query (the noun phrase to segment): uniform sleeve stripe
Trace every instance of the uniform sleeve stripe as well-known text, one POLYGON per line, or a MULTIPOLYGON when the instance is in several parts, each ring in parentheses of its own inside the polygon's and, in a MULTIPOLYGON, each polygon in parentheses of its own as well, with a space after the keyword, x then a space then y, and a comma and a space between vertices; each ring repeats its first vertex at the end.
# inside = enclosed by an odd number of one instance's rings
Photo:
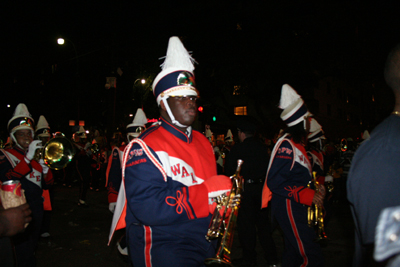
POLYGON ((135 139, 126 147, 124 151, 123 164, 123 179, 125 176, 125 168, 128 158, 129 152, 133 144, 136 143, 144 150, 146 154, 152 162, 159 170, 163 176, 166 183, 167 179, 167 174, 162 165, 153 154, 150 150, 146 144, 143 140, 136 138, 138 139, 135 139))

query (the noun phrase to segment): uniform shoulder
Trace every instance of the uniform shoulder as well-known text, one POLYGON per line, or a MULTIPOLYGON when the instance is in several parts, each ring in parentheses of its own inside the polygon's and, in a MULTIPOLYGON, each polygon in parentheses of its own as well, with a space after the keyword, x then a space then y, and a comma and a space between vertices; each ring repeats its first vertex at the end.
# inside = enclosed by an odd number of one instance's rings
POLYGON ((150 136, 158 131, 161 127, 161 125, 157 124, 155 125, 153 125, 144 131, 139 137, 140 139, 144 140, 149 136, 150 136))

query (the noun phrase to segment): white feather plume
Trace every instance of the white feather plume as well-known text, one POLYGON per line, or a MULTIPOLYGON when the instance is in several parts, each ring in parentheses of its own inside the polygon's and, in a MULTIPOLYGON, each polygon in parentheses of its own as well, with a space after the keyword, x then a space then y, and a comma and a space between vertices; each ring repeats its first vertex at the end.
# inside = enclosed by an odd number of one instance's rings
POLYGON ((282 87, 279 108, 284 109, 285 109, 290 105, 300 98, 300 94, 299 96, 296 91, 289 85, 288 84, 284 84, 282 87))
POLYGON ((144 112, 141 108, 138 108, 133 121, 132 126, 144 126, 148 121, 144 112))
POLYGON ((162 69, 164 70, 172 68, 179 69, 187 70, 193 73, 194 67, 193 63, 196 61, 190 56, 190 55, 183 45, 179 38, 175 36, 174 36, 169 39, 168 49, 167 50, 167 54, 165 58, 165 60, 161 65, 162 69))

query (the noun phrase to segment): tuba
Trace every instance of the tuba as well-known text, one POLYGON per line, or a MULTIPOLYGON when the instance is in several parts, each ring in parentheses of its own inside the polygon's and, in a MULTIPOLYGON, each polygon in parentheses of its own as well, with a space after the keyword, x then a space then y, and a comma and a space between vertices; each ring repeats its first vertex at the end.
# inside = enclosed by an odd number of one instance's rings
POLYGON ((205 260, 205 265, 210 267, 223 266, 228 266, 232 267, 230 256, 233 240, 234 233, 240 202, 240 195, 243 190, 243 179, 240 175, 240 170, 244 160, 239 159, 237 162, 237 168, 235 174, 229 178, 231 178, 233 184, 229 195, 218 196, 215 200, 217 205, 214 211, 206 237, 207 240, 216 239, 222 235, 220 243, 215 258, 209 258, 205 260), (221 215, 221 209, 223 209, 223 215, 221 215), (224 217, 228 216, 228 218, 224 217))
POLYGON ((72 160, 76 152, 75 147, 66 137, 56 137, 51 139, 44 145, 42 149, 37 149, 39 150, 36 160, 41 158, 44 162, 50 169, 59 170, 65 168, 72 160))
MULTIPOLYGON (((315 241, 318 242, 323 241, 327 239, 327 237, 324 230, 324 220, 323 207, 319 207, 315 204, 312 204, 308 209, 307 216, 308 222, 308 226, 316 229, 317 237, 315 241)), ((309 189, 311 186, 312 183, 316 194, 319 193, 319 183, 317 180, 315 171, 313 171, 313 179, 308 185, 309 189)))

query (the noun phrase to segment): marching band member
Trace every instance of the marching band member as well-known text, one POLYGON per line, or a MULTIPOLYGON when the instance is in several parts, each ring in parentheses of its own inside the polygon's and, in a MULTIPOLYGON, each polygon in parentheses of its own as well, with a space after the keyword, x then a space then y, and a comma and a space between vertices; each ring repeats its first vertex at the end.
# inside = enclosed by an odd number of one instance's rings
MULTIPOLYGON (((126 145, 119 146, 115 145, 112 150, 112 154, 110 156, 109 162, 106 174, 107 179, 106 183, 108 194, 109 208, 111 212, 114 212, 115 207, 117 200, 118 194, 122 180, 122 168, 121 170, 123 152, 126 146, 126 145)), ((142 109, 138 108, 133 121, 131 124, 127 125, 127 138, 129 142, 136 138, 145 130, 147 121, 146 115, 142 109)), ((126 238, 124 234, 117 243, 118 251, 123 255, 128 255, 128 251, 127 247, 126 238)))
POLYGON ((209 242, 205 238, 214 208, 211 199, 230 190, 232 186, 230 179, 222 175, 217 175, 216 168, 216 163, 211 144, 203 134, 192 129, 191 125, 194 121, 197 114, 196 100, 199 92, 195 89, 192 59, 178 37, 170 37, 166 58, 161 72, 155 79, 153 85, 153 92, 159 106, 161 117, 160 124, 151 127, 135 140, 131 141, 124 153, 123 170, 127 205, 126 210, 126 232, 130 259, 135 267, 150 266, 158 267, 167 266, 204 266, 204 259, 215 256, 215 242, 209 242))
POLYGON ((316 204, 322 208, 325 190, 322 184, 318 194, 312 189, 307 188, 307 184, 312 180, 312 168, 305 149, 310 125, 309 118, 310 114, 303 100, 292 87, 286 84, 282 88, 280 106, 283 111, 280 118, 287 124, 288 128, 278 140, 272 152, 267 173, 266 182, 263 189, 262 208, 267 207, 269 200, 271 203, 271 212, 279 224, 284 234, 285 243, 285 247, 282 259, 282 266, 323 266, 323 261, 322 252, 319 244, 313 241, 316 236, 315 230, 308 226, 307 217, 307 207, 316 204))
POLYGON ((112 151, 110 156, 109 156, 107 169, 106 172, 106 185, 108 192, 109 211, 114 212, 115 207, 122 178, 122 173, 121 169, 122 163, 122 158, 123 152, 126 146, 123 141, 122 134, 119 132, 115 132, 111 142, 111 149, 112 151))
POLYGON ((77 149, 77 152, 75 157, 76 161, 76 166, 77 174, 80 180, 79 197, 78 206, 87 206, 86 199, 87 192, 89 188, 91 178, 90 169, 91 152, 90 149, 91 143, 87 142, 87 138, 85 130, 81 125, 79 129, 75 134, 76 140, 75 145, 77 149))
POLYGON ((42 167, 34 158, 37 149, 42 148, 42 141, 38 140, 33 140, 34 134, 34 121, 25 104, 19 104, 16 108, 13 116, 8 123, 8 129, 10 136, 13 141, 13 147, 5 150, 0 150, 0 178, 2 182, 9 180, 19 180, 22 188, 25 192, 25 196, 32 212, 32 221, 24 232, 13 237, 13 241, 15 248, 16 258, 18 266, 36 266, 35 251, 40 235, 40 230, 43 217, 43 207, 42 188, 46 187, 43 177, 43 171, 42 167))
MULTIPOLYGON (((49 141, 51 137, 50 132, 50 127, 45 117, 41 115, 36 126, 35 134, 36 138, 42 141, 42 147, 49 141)), ((52 187, 54 183, 54 178, 53 173, 45 163, 43 159, 39 159, 39 163, 40 163, 43 169, 44 179, 48 189, 48 197, 53 200, 53 189, 52 187)), ((51 212, 47 207, 44 212, 43 222, 41 229, 41 237, 49 237, 50 235, 49 233, 51 216, 51 212)))

